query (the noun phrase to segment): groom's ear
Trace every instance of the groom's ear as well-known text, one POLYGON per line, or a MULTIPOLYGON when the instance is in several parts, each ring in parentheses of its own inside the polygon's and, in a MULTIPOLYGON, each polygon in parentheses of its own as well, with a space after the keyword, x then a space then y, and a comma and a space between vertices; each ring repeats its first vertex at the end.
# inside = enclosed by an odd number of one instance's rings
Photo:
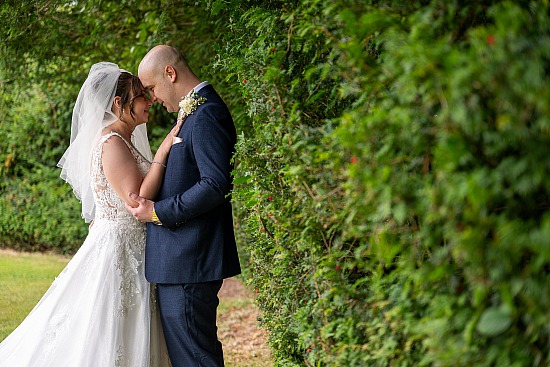
POLYGON ((172 83, 176 81, 177 77, 177 75, 176 71, 174 67, 170 65, 166 65, 164 71, 165 75, 170 79, 172 83))

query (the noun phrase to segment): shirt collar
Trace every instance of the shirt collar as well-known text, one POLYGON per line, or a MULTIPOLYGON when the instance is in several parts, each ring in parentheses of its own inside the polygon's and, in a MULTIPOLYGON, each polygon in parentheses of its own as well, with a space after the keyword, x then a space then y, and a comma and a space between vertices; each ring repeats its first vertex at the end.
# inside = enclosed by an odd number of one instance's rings
POLYGON ((193 91, 197 92, 203 88, 204 87, 210 84, 208 83, 210 82, 204 81, 200 83, 191 90, 195 90, 193 91))

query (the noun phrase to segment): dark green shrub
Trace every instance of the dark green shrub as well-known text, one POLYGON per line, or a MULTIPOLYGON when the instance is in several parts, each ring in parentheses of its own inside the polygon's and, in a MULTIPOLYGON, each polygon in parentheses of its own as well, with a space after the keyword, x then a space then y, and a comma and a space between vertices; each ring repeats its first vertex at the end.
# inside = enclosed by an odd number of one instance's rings
POLYGON ((269 330, 277 365, 338 366, 504 366, 545 365, 549 362, 548 297, 548 161, 545 157, 549 141, 548 86, 549 19, 547 3, 475 2, 367 2, 363 1, 247 2, 245 7, 235 0, 226 8, 233 18, 216 66, 241 88, 253 122, 238 145, 235 197, 243 209, 239 227, 240 241, 250 252, 249 283, 257 292, 264 326, 269 330))
POLYGON ((69 98, 66 88, 59 84, 37 84, 27 90, 24 86, 4 92, 0 102, 4 111, 3 122, 0 126, 0 134, 4 138, 0 153, 2 181, 0 187, 2 194, 0 200, 0 246, 29 251, 44 250, 53 250, 64 253, 75 251, 80 245, 87 231, 87 226, 80 216, 80 205, 74 196, 69 185, 59 178, 60 171, 55 165, 61 156, 68 143, 70 125, 63 122, 71 119, 69 106, 59 101, 69 98))

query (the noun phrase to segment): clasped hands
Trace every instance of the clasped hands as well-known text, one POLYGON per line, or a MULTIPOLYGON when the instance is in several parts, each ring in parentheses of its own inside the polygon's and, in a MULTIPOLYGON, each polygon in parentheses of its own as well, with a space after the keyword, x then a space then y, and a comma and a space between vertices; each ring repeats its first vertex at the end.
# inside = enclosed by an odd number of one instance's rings
POLYGON ((125 202, 126 209, 139 221, 144 223, 148 222, 152 222, 152 213, 154 206, 154 202, 138 195, 132 192, 131 191, 128 195, 130 199, 137 203, 137 206, 134 207, 125 202))

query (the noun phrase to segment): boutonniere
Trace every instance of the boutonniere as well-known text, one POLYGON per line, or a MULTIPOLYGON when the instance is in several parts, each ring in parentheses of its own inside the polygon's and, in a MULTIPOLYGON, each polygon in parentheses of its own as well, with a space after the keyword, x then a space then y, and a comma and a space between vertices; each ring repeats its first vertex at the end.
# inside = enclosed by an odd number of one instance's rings
POLYGON ((193 89, 187 96, 183 97, 179 104, 180 109, 178 113, 178 121, 183 119, 187 116, 191 114, 202 104, 206 101, 206 97, 200 97, 193 89))

